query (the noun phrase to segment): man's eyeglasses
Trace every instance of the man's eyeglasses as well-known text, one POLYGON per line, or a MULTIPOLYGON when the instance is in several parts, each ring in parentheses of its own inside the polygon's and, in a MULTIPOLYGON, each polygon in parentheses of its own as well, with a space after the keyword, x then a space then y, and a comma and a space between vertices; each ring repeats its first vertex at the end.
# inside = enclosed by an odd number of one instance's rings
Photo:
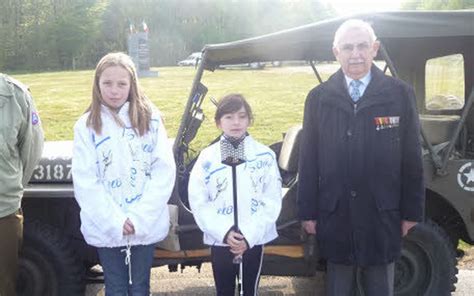
POLYGON ((357 51, 367 51, 369 48, 369 44, 366 42, 361 42, 363 43, 353 44, 343 44, 339 47, 341 51, 348 52, 352 52, 356 47, 357 51))

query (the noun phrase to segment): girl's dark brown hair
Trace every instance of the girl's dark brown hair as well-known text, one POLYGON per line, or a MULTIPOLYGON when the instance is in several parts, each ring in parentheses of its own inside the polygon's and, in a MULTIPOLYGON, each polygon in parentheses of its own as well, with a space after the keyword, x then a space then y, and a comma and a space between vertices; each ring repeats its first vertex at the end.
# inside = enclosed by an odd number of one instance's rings
POLYGON ((253 123, 253 114, 250 106, 245 99, 243 95, 239 94, 229 94, 222 97, 219 101, 217 105, 217 109, 215 115, 215 121, 217 125, 221 118, 225 115, 230 113, 234 113, 239 111, 243 106, 247 114, 250 122, 253 123))

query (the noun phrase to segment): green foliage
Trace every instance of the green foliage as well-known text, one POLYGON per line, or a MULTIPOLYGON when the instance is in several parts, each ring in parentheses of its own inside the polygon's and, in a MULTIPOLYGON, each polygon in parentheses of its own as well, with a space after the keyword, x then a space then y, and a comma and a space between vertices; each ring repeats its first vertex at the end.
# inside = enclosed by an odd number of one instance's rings
POLYGON ((334 15, 334 11, 320 1, 308 0, 263 0, 259 1, 247 0, 116 0, 2 0, 0 4, 0 41, 0 71, 37 71, 65 69, 85 69, 93 67, 102 55, 112 51, 127 51, 126 39, 132 24, 138 32, 142 30, 142 21, 146 22, 149 28, 149 42, 151 65, 172 65, 192 52, 201 50, 205 44, 225 42, 258 35, 309 23, 334 15))
POLYGON ((86 48, 92 44, 96 38, 96 34, 99 30, 100 20, 102 13, 101 7, 105 7, 102 0, 30 0, 18 1, 8 0, 1 3, 0 16, 2 23, 0 34, 0 54, 0 63, 1 69, 16 70, 30 70, 69 69, 73 67, 73 61, 84 53, 86 48))
POLYGON ((474 9, 474 0, 404 0, 401 5, 402 9, 413 10, 448 10, 469 9, 474 9))
MULTIPOLYGON (((327 2, 319 0, 131 0, 1 0, 0 5, 0 71, 5 72, 86 69, 92 68, 102 56, 111 51, 127 51, 127 39, 131 24, 138 31, 142 31, 142 22, 146 22, 149 28, 149 36, 150 62, 152 66, 165 66, 174 65, 192 52, 199 51, 207 44, 227 42, 273 32, 302 25, 335 16, 335 12, 327 2)), ((432 9, 437 10, 474 8, 474 0, 403 0, 402 5, 403 9, 432 9)))

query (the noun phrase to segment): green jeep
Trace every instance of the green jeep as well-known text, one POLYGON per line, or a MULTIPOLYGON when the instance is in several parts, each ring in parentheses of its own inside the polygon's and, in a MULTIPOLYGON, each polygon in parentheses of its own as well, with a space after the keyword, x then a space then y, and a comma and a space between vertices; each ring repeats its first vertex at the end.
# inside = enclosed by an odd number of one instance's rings
MULTIPOLYGON (((396 295, 450 295, 457 280, 456 251, 460 239, 469 244, 474 244, 474 112, 472 107, 474 94, 474 10, 441 12, 393 12, 355 15, 372 24, 382 46, 375 61, 387 74, 399 77, 412 85, 415 89, 422 128, 423 151, 426 185, 426 221, 416 226, 403 241, 402 257, 396 264, 396 295)), ((321 64, 335 62, 331 49, 335 30, 346 18, 337 18, 259 37, 222 44, 205 46, 173 146, 178 172, 177 183, 169 204, 171 219, 170 235, 156 248, 154 266, 168 265, 171 272, 182 266, 199 266, 209 260, 209 248, 202 243, 202 234, 196 225, 187 200, 187 180, 196 156, 189 148, 205 118, 201 105, 206 96, 207 88, 201 81, 205 71, 222 71, 220 65, 226 65, 278 61, 298 61, 306 63, 315 72, 315 84, 322 81, 318 68, 321 64)), ((71 142, 53 142, 46 144, 44 157, 34 174, 23 200, 23 206, 26 220, 24 246, 22 253, 19 291, 21 295, 83 295, 86 283, 102 281, 101 274, 90 268, 99 262, 94 248, 87 245, 80 232, 79 208, 75 201, 70 173, 71 142)), ((304 236, 296 214, 298 151, 300 125, 286 130, 282 141, 271 146, 277 154, 283 182, 283 206, 278 222, 279 237, 265 248, 265 258, 262 274, 273 275, 311 276, 319 269, 324 270, 324 264, 318 258, 314 238, 304 236)))

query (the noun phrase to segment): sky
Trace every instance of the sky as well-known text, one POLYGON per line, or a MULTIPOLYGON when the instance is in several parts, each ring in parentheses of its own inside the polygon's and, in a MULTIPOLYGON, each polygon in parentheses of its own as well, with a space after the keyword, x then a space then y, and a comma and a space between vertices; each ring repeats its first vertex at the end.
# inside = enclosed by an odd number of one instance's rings
POLYGON ((339 15, 343 15, 364 12, 378 11, 389 10, 398 10, 400 5, 400 0, 322 0, 323 2, 330 3, 335 9, 339 15))

